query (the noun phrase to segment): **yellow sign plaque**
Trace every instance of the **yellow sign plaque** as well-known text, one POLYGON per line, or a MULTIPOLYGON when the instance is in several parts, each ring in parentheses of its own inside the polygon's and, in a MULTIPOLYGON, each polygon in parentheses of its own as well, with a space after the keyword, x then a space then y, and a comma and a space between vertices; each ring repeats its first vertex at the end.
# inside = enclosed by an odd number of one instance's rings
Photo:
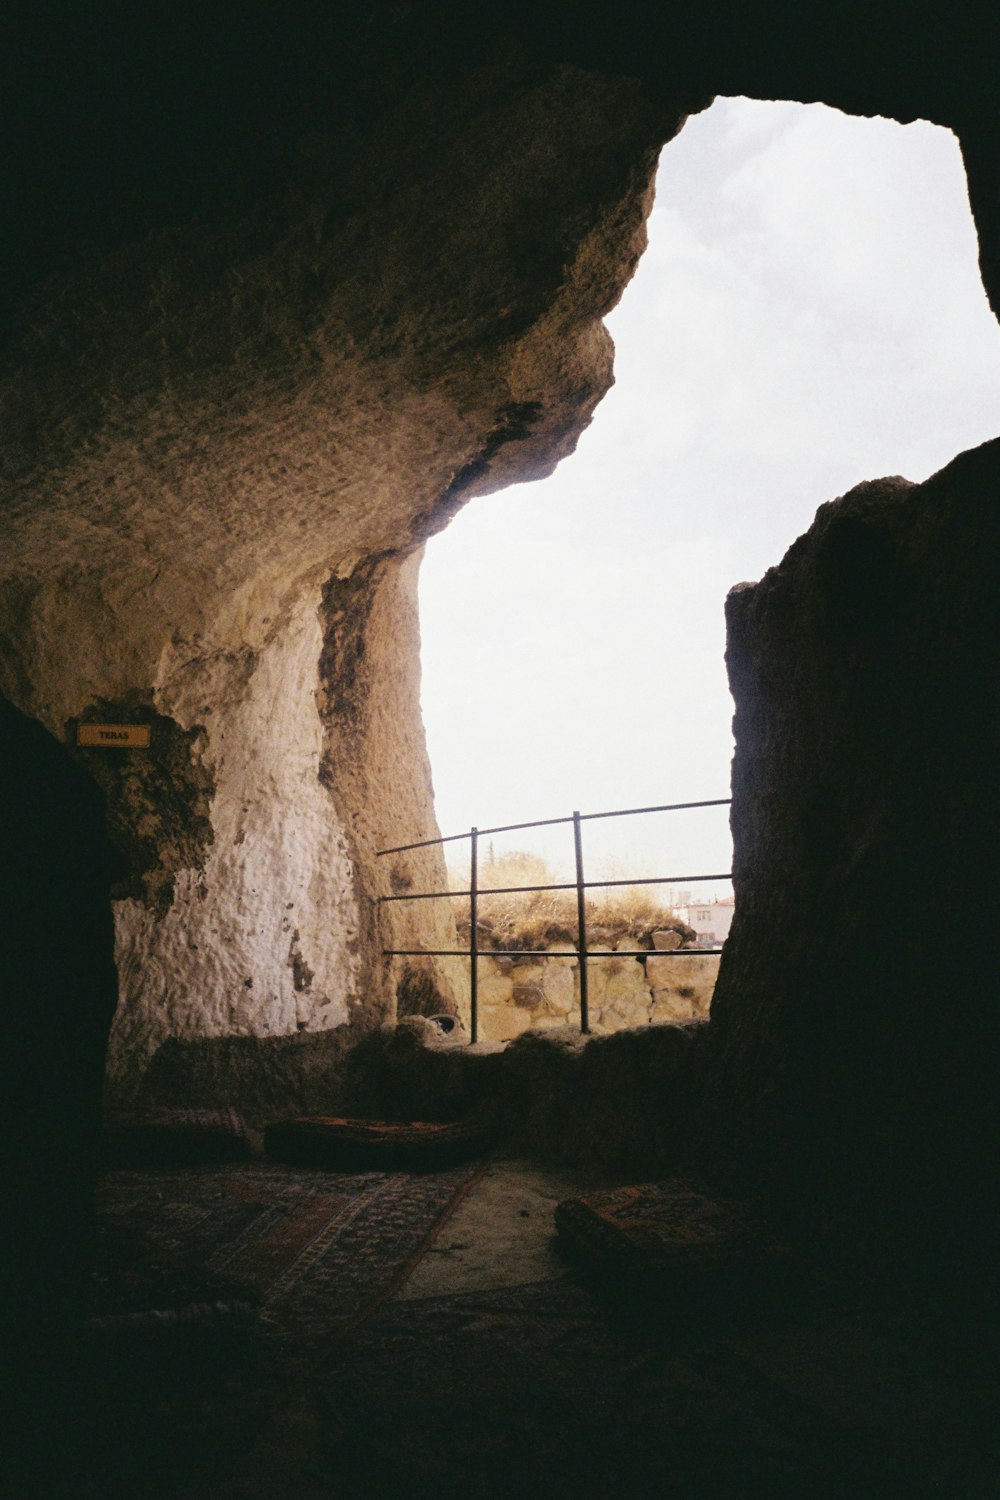
POLYGON ((82 746, 99 746, 107 748, 149 748, 151 740, 151 727, 147 724, 119 724, 83 723, 77 726, 77 745, 82 746))

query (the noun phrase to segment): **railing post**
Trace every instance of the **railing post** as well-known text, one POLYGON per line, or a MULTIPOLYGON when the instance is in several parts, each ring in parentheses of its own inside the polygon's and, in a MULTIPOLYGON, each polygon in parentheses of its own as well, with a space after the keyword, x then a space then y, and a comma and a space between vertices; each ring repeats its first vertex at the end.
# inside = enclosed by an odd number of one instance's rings
POLYGON ((580 981, 580 998, 581 1032, 585 1034, 589 1033, 587 946, 584 876, 583 865, 580 812, 576 810, 572 814, 574 833, 578 919, 578 958, 580 981))
POLYGON ((471 1041, 474 1045, 478 1039, 478 893, 478 830, 474 825, 470 831, 470 956, 471 966, 470 989, 470 1013, 471 1041))

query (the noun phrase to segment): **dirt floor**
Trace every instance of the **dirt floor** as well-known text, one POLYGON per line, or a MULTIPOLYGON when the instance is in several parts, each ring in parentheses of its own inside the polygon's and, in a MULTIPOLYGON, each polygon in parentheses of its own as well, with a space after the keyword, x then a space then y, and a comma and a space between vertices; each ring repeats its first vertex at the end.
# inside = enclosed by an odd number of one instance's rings
POLYGON ((491 1164, 480 1181, 457 1208, 396 1294, 399 1301, 453 1295, 554 1280, 566 1274, 566 1263, 558 1248, 552 1217, 559 1202, 594 1189, 600 1180, 582 1173, 559 1172, 522 1161, 508 1160, 491 1164))
MULTIPOLYGON (((552 1226, 555 1203, 596 1186, 595 1180, 515 1160, 493 1160, 461 1186, 419 1251, 340 1318, 335 1284, 279 1279, 287 1292, 257 1308, 221 1301, 195 1319, 107 1318, 66 1349, 25 1408, 43 1407, 31 1444, 36 1475, 16 1493, 45 1500, 416 1500, 443 1497, 675 1497, 679 1500, 884 1500, 991 1495, 996 1469, 985 1442, 994 1409, 976 1330, 899 1310, 877 1312, 861 1297, 814 1287, 746 1309, 633 1300, 628 1289, 590 1284, 561 1255, 552 1226)), ((156 1242, 161 1272, 193 1274, 191 1251, 212 1207, 232 1215, 266 1181, 265 1169, 249 1164, 191 1174, 126 1174, 115 1179, 119 1237, 130 1215, 170 1227, 156 1242)), ((365 1258, 360 1236, 381 1234, 385 1218, 410 1203, 405 1176, 369 1175, 320 1237, 350 1291, 352 1256, 365 1258)), ((308 1205, 322 1203, 323 1173, 305 1183, 308 1205)), ((437 1203, 435 1182, 424 1179, 419 1192, 437 1203)))

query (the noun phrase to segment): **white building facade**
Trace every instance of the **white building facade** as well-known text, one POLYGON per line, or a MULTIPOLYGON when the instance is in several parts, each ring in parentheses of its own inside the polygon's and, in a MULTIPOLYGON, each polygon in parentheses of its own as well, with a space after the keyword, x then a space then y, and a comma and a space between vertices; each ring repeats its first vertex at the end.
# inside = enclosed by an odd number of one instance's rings
POLYGON ((698 947, 718 947, 724 943, 729 933, 734 913, 734 900, 730 899, 712 902, 688 902, 675 908, 677 915, 696 932, 698 947))

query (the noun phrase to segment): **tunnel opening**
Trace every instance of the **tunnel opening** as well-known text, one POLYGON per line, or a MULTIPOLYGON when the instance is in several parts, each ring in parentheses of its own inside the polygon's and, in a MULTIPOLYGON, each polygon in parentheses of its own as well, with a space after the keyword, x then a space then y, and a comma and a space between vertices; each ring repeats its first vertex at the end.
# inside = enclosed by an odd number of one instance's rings
MULTIPOLYGON (((616 344, 615 380, 576 449, 550 477, 473 502, 428 544, 421 572, 422 701, 441 832, 559 815, 566 800, 589 810, 728 796, 732 702, 725 673, 723 601, 730 586, 762 575, 812 523, 817 508, 872 474, 900 472, 920 482, 960 451, 994 435, 1000 385, 1000 339, 980 281, 961 156, 953 135, 937 126, 848 116, 826 106, 721 98, 690 121, 661 154, 644 258, 607 323, 616 344)), ((730 869, 731 853, 724 816, 612 821, 588 828, 590 866, 609 875, 730 869)), ((498 997, 490 1034, 508 1037, 532 1027, 576 1023, 580 986, 565 1015, 563 976, 554 964, 501 972, 488 956, 481 961, 487 992, 498 997), (513 1001, 518 977, 541 993, 547 968, 554 994, 529 1010, 513 1001)), ((499 837, 488 846, 503 868, 548 857, 547 881, 572 879, 572 848, 555 827, 499 837)), ((870 583, 854 578, 840 606, 857 621, 858 647, 885 627, 861 619, 883 569, 874 563, 870 583)), ((650 1020, 650 987, 635 984, 607 1014, 612 1030, 650 1020)), ((468 888, 467 855, 452 844, 450 886, 468 888)), ((664 907, 690 906, 692 891, 661 890, 664 907)), ((537 927, 536 898, 522 898, 524 933, 537 927)), ((455 904, 463 943, 468 941, 468 902, 455 904)), ((493 913, 517 940, 517 913, 493 913)), ((730 898, 731 886, 700 891, 709 901, 730 898)), ((484 929, 485 947, 503 945, 484 929)))
MULTIPOLYGON (((509 53, 454 61, 462 41, 402 48, 395 27, 423 28, 421 8, 396 7, 367 75, 347 48, 332 129, 331 73, 319 52, 294 76, 320 89, 309 133, 277 120, 252 70, 239 98, 259 132, 234 130, 186 153, 182 210, 170 209, 172 174, 136 173, 122 217, 87 169, 49 211, 40 175, 45 229, 76 201, 102 231, 56 289, 34 285, 11 392, 16 438, 4 457, 18 503, 5 513, 3 684, 56 733, 85 702, 149 694, 205 774, 212 840, 197 838, 205 869, 176 882, 166 918, 135 896, 130 913, 137 1030, 117 1061, 150 1102, 248 1101, 268 1115, 343 1106, 345 1044, 368 1109, 382 1096, 403 1119, 449 1124, 492 1088, 511 1141, 621 1173, 695 1165, 777 1209, 800 1246, 839 1243, 858 1289, 930 1267, 930 1295, 911 1299, 926 1346, 961 1355, 902 1393, 909 1346, 827 1314, 810 1330, 772 1301, 789 1341, 720 1322, 706 1346, 696 1288, 688 1300, 697 1327, 668 1318, 650 1365, 604 1316, 579 1318, 580 1290, 561 1278, 481 1289, 468 1304, 428 1295, 396 1299, 410 1252, 441 1228, 434 1179, 324 1183, 248 1158, 227 1177, 202 1161, 140 1184, 120 1174, 105 1200, 106 1222, 123 1231, 116 1290, 196 1245, 204 1300, 103 1322, 59 1374, 86 1397, 69 1456, 87 1479, 122 1492, 418 1493, 413 1471, 463 1489, 485 1450, 509 1492, 918 1493, 984 1474, 972 1370, 983 1236, 992 1013, 982 951, 944 954, 935 944, 935 877, 968 868, 995 882, 986 818, 992 721, 980 684, 996 581, 989 574, 997 445, 964 454, 923 485, 868 483, 825 514, 756 587, 730 599, 730 655, 737 696, 737 873, 747 895, 711 1028, 627 1032, 578 1048, 520 1039, 499 1059, 430 1042, 422 1014, 389 1031, 374 852, 428 812, 410 649, 416 548, 463 497, 546 467, 573 443, 609 374, 597 321, 629 275, 654 151, 712 84, 837 99, 962 124, 989 266, 991 74, 978 53, 957 74, 954 32, 941 27, 941 51, 899 45, 880 25, 812 50, 756 13, 717 28, 673 11, 579 66, 593 40, 518 35, 509 53), (897 963, 847 970, 845 955, 879 935, 883 892, 906 866, 897 963), (151 1254, 129 1219, 144 1192, 151 1254), (265 1313, 236 1294, 260 1274, 265 1313), (951 1319, 941 1287, 967 1299, 962 1319, 951 1319)), ((46 146, 100 72, 100 47, 78 68, 67 52, 46 146)), ((167 77, 178 62, 176 97, 208 87, 214 67, 190 74, 182 48, 156 48, 167 77)), ((39 1384, 33 1435, 51 1432, 51 1382, 39 1384)), ((221 53, 267 41, 268 27, 224 35, 221 53)), ((546 1205, 544 1193, 518 1198, 505 1230, 546 1205)), ((143 112, 146 74, 131 68, 128 110, 143 112)), ((439 1244, 445 1266, 463 1255, 463 1225, 439 1244)), ((175 117, 150 90, 148 112, 168 132, 175 117)), ((385 880, 401 888, 423 872, 393 863, 385 880)))

